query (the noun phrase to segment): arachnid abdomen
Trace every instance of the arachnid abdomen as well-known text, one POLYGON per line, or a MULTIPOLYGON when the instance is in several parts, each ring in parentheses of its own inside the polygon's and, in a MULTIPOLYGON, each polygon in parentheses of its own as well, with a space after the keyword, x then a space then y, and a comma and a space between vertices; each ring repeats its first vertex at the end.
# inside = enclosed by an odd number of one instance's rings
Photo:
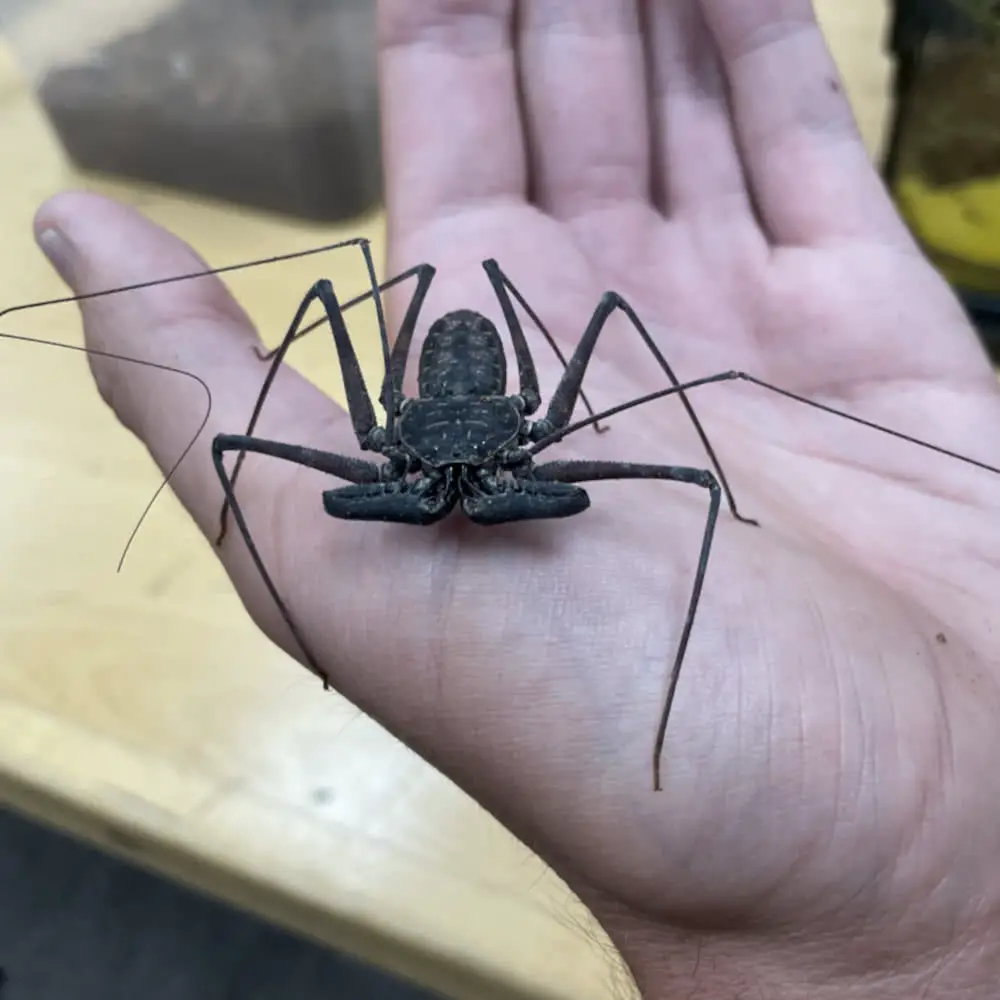
POLYGON ((400 442, 428 465, 437 467, 452 464, 482 465, 516 440, 522 423, 522 415, 510 398, 503 396, 479 398, 469 396, 434 399, 418 399, 409 401, 399 419, 398 430, 400 442))
POLYGON ((472 310, 459 310, 448 313, 432 324, 421 351, 418 376, 419 396, 423 399, 501 396, 506 392, 506 360, 502 342, 495 326, 489 319, 472 310))

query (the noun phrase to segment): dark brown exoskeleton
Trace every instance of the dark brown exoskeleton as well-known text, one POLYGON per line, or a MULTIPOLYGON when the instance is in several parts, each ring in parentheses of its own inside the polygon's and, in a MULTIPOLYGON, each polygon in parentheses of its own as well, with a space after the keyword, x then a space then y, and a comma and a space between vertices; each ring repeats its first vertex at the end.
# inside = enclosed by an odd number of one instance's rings
POLYGON ((506 357, 498 330, 488 318, 471 310, 458 310, 441 317, 431 326, 421 352, 418 377, 419 397, 402 400, 396 425, 396 442, 387 442, 381 428, 373 430, 367 445, 389 457, 391 464, 382 471, 388 481, 329 490, 324 495, 324 506, 328 514, 344 519, 381 520, 423 525, 434 523, 449 514, 458 503, 473 522, 489 525, 528 519, 565 517, 581 512, 590 505, 585 490, 572 484, 539 480, 532 476, 531 457, 524 447, 547 436, 552 429, 545 420, 532 423, 525 418, 539 407, 538 393, 530 389, 506 396, 506 357))
MULTIPOLYGON (((528 419, 541 405, 537 372, 511 296, 516 298, 543 332, 544 327, 493 259, 482 262, 511 335, 519 376, 518 393, 507 395, 507 362, 499 332, 487 316, 465 309, 450 312, 432 323, 420 354, 417 398, 409 398, 402 392, 405 369, 419 313, 436 269, 423 264, 378 288, 367 244, 357 240, 366 256, 387 363, 381 397, 387 416, 385 427, 379 425, 331 281, 321 279, 309 290, 277 351, 245 435, 217 435, 212 446, 214 463, 226 496, 218 541, 222 543, 230 509, 266 585, 313 670, 327 680, 301 636, 260 559, 234 495, 234 485, 246 452, 285 459, 335 476, 351 484, 323 491, 325 512, 340 519, 431 525, 459 507, 477 525, 567 517, 586 511, 591 501, 579 483, 600 480, 653 479, 690 483, 709 491, 709 505, 698 563, 654 748, 654 788, 660 788, 659 764, 668 718, 702 587, 723 490, 736 519, 757 524, 739 514, 722 470, 680 383, 630 306, 616 292, 605 293, 570 360, 565 361, 549 334, 544 334, 566 365, 564 373, 541 420, 528 419), (626 314, 678 392, 715 469, 606 461, 534 461, 538 452, 576 429, 570 421, 594 347, 610 315, 618 309, 626 314), (318 299, 324 307, 339 356, 351 421, 361 449, 379 453, 387 460, 382 466, 357 458, 254 437, 253 430, 271 382, 288 347, 300 334, 307 308, 318 299), (394 346, 389 350, 379 292, 394 283, 416 275, 417 285, 394 346), (231 476, 224 467, 223 456, 232 450, 239 453, 231 476)), ((600 416, 592 413, 586 422, 596 426, 600 416)))

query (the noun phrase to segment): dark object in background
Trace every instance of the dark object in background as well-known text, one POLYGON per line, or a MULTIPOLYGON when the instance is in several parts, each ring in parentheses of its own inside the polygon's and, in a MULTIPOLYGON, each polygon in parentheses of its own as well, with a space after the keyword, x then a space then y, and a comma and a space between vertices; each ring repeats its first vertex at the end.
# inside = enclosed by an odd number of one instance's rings
POLYGON ((893 120, 885 163, 885 175, 900 210, 930 258, 959 293, 993 359, 1000 363, 1000 3, 995 0, 895 0, 890 45, 896 64, 893 120))
POLYGON ((443 998, 339 953, 322 948, 213 899, 135 867, 0 807, 0 958, 10 978, 1 1000, 318 1000, 439 1000, 443 998))
POLYGON ((973 292, 965 292, 962 296, 963 302, 979 331, 985 345, 995 363, 1000 364, 1000 295, 986 295, 973 292))
POLYGON ((80 168, 146 181, 319 222, 338 221, 361 214, 381 200, 381 183, 373 2, 366 0, 185 0, 151 23, 88 53, 78 64, 53 68, 37 82, 39 97, 70 157, 80 168))

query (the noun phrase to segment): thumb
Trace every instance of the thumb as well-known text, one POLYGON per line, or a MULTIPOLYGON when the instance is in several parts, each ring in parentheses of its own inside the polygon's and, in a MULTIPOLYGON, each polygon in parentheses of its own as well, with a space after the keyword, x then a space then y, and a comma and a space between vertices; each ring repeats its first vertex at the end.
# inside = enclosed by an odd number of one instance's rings
POLYGON ((258 340, 251 321, 214 275, 146 287, 131 287, 208 270, 206 263, 186 244, 128 207, 99 196, 76 192, 59 195, 43 204, 36 215, 34 228, 38 244, 75 296, 97 296, 79 301, 91 368, 98 390, 121 422, 144 441, 161 467, 177 458, 178 435, 189 421, 176 419, 179 413, 205 413, 206 395, 192 378, 169 378, 152 366, 170 366, 203 378, 217 374, 217 366, 240 355, 252 356, 250 346, 258 340), (142 363, 130 363, 107 356, 116 355, 142 363))
MULTIPOLYGON (((129 207, 95 194, 73 192, 56 196, 40 206, 34 226, 38 244, 76 296, 94 296, 78 302, 84 325, 86 347, 91 351, 90 364, 99 391, 122 424, 141 439, 164 474, 178 461, 208 408, 206 386, 211 393, 211 411, 193 452, 171 479, 171 486, 205 533, 214 537, 222 495, 210 457, 210 442, 217 433, 239 433, 245 428, 267 370, 253 349, 261 343, 250 319, 216 275, 187 276, 208 270, 205 262, 183 241, 129 207), (194 377, 174 376, 155 366, 169 367, 194 377)), ((293 440, 327 424, 340 408, 290 368, 282 368, 267 401, 267 434, 293 440)))
MULTIPOLYGON (((207 266, 185 243, 132 209, 94 194, 71 193, 55 197, 39 208, 34 225, 38 243, 77 296, 91 296, 78 301, 89 351, 91 369, 100 392, 121 423, 142 441, 205 536, 214 544, 224 497, 211 454, 211 441, 218 435, 244 432, 268 370, 253 348, 260 342, 249 318, 216 275, 199 275, 207 266), (212 400, 207 417, 206 388, 212 400)), ((272 385, 261 426, 261 436, 308 445, 347 443, 351 431, 340 407, 288 366, 281 367, 272 385)), ((254 540, 266 565, 284 565, 277 540, 284 534, 265 513, 278 512, 290 521, 300 505, 281 502, 296 467, 270 460, 248 466, 239 481, 239 501, 250 522, 275 529, 254 533, 254 540)), ((294 655, 298 652, 244 545, 235 537, 218 554, 252 617, 271 637, 294 655)), ((308 492, 309 507, 320 509, 317 493, 308 492)))

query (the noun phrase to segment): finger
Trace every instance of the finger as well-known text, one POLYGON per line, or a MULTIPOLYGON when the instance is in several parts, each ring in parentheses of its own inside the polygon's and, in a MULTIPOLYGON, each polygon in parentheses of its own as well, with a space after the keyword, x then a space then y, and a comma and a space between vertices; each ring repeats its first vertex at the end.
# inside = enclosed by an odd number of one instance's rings
POLYGON ((647 202, 650 192, 648 117, 642 40, 635 0, 578 0, 571 4, 556 0, 533 0, 521 7, 518 42, 526 120, 529 136, 532 194, 536 204, 557 217, 568 218, 624 203, 647 202))
MULTIPOLYGON (((109 295, 80 303, 89 348, 190 371, 210 386, 213 406, 204 432, 170 481, 173 490, 207 537, 215 542, 223 494, 210 457, 210 443, 216 434, 243 432, 267 370, 253 349, 259 342, 251 321, 215 276, 109 295)), ((199 270, 205 265, 184 243, 129 208, 93 194, 60 195, 41 206, 34 224, 39 241, 77 295, 199 270)), ((134 364, 95 358, 91 365, 99 389, 121 422, 141 439, 161 470, 168 471, 186 449, 205 412, 205 394, 195 380, 134 364)), ((352 435, 341 408, 293 370, 284 367, 273 385, 259 428, 259 435, 317 447, 351 448, 352 435)), ((268 525, 274 519, 268 517, 300 471, 281 462, 267 462, 264 477, 249 468, 240 481, 240 496, 252 523, 268 525)), ((226 545, 222 560, 253 615, 274 636, 280 629, 277 613, 242 545, 226 545)), ((266 563, 280 568, 274 538, 264 531, 255 537, 266 563)), ((288 517, 323 518, 317 491, 310 493, 310 510, 290 512, 288 517)), ((284 635, 282 645, 297 653, 291 640, 284 635)))
POLYGON ((744 174, 731 123, 725 80, 714 41, 708 30, 698 0, 643 0, 649 43, 651 104, 655 139, 654 160, 654 186, 666 211, 676 213, 699 212, 713 208, 750 215, 751 209, 744 174))
POLYGON ((513 0, 378 0, 380 84, 382 106, 387 203, 394 235, 404 237, 439 215, 500 200, 524 198, 526 172, 512 38, 513 0))
POLYGON ((908 242, 908 235, 871 162, 854 119, 838 72, 808 0, 701 0, 705 18, 715 38, 728 80, 735 122, 752 191, 767 230, 776 243, 803 245, 856 237, 908 242))

